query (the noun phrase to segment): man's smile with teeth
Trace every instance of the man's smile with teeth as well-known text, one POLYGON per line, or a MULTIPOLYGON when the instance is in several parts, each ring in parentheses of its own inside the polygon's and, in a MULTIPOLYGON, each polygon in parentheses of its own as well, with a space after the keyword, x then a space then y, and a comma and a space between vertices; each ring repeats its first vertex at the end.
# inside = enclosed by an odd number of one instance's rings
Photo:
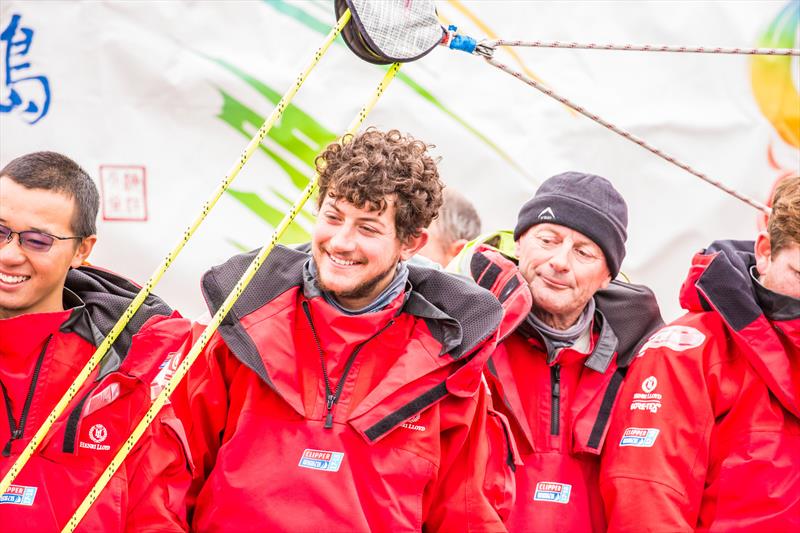
POLYGON ((328 253, 328 257, 332 260, 331 261, 338 265, 345 266, 349 266, 357 264, 359 262, 355 261, 342 259, 328 253))
POLYGON ((25 281, 30 278, 30 276, 14 275, 5 274, 0 272, 0 281, 7 283, 16 284, 21 283, 25 281))

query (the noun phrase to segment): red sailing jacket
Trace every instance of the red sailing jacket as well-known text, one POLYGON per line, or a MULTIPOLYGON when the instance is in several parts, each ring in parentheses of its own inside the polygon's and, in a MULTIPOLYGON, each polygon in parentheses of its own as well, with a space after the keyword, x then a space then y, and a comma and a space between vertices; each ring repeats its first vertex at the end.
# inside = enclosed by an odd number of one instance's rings
MULTIPOLYGON (((317 294, 304 294, 302 268, 309 255, 279 246, 269 257, 191 370, 186 384, 172 397, 187 424, 200 478, 192 525, 197 531, 504 531, 499 514, 510 509, 514 483, 508 463, 514 461, 502 416, 490 413, 480 372, 494 343, 502 310, 490 293, 442 272, 409 266, 409 289, 382 311, 354 316, 343 315, 317 294), (325 389, 327 375, 332 395, 325 389)), ((203 276, 203 287, 210 309, 214 313, 253 257, 237 256, 203 276)))
POLYGON ((605 531, 605 522, 598 481, 599 464, 610 414, 630 360, 637 346, 655 329, 663 324, 653 294, 646 288, 616 281, 606 290, 597 293, 590 352, 584 353, 565 347, 548 360, 548 351, 541 336, 524 322, 531 309, 532 301, 527 284, 514 263, 489 247, 478 247, 471 260, 471 273, 478 283, 495 293, 506 311, 501 331, 508 334, 488 361, 486 375, 491 387, 494 404, 508 417, 524 466, 516 470, 516 503, 507 522, 509 532, 605 531))
POLYGON ((601 480, 611 531, 736 531, 775 532, 800 531, 800 301, 770 292, 751 279, 750 269, 754 266, 753 242, 729 241, 716 243, 695 258, 681 292, 681 305, 689 312, 651 337, 642 350, 623 391, 617 417, 609 433, 610 447, 602 465, 601 480))
MULTIPOLYGON (((189 331, 189 322, 176 316, 168 320, 169 308, 151 295, 128 331, 124 332, 47 436, 6 493, 0 496, 0 529, 7 531, 59 531, 65 525, 151 403, 151 393, 159 391, 170 368, 170 353, 180 348, 189 331)), ((0 476, 5 474, 95 350, 116 317, 139 288, 109 273, 89 266, 69 272, 65 292, 66 311, 24 315, 0 321, 0 382, 9 401, 0 415, 0 476), (11 439, 12 427, 23 430, 20 438, 11 439)), ((169 407, 163 409, 77 528, 82 531, 186 531, 185 497, 191 479, 183 428, 169 407)))

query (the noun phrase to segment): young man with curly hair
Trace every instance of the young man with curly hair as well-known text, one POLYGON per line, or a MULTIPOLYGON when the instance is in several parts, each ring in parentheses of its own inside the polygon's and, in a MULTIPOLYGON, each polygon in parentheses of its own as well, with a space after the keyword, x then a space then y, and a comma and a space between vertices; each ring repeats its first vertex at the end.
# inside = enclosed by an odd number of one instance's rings
MULTIPOLYGON (((193 527, 200 531, 503 531, 500 515, 510 504, 509 444, 501 416, 490 412, 480 373, 494 341, 503 310, 489 292, 445 273, 405 264, 427 241, 425 230, 441 205, 442 181, 424 143, 394 130, 387 133, 372 130, 331 145, 317 158, 320 187, 310 253, 277 246, 239 300, 190 373, 187 384, 173 398, 187 423, 197 474, 193 497, 193 527)), ((235 257, 204 274, 202 286, 211 313, 215 312, 253 258, 253 252, 235 257)))
POLYGON ((775 191, 767 231, 760 233, 755 241, 717 241, 694 257, 689 273, 681 288, 680 299, 686 314, 653 335, 641 349, 624 388, 608 438, 610 447, 602 462, 600 482, 611 531, 728 531, 779 532, 800 530, 800 178, 794 176, 783 181, 775 191))

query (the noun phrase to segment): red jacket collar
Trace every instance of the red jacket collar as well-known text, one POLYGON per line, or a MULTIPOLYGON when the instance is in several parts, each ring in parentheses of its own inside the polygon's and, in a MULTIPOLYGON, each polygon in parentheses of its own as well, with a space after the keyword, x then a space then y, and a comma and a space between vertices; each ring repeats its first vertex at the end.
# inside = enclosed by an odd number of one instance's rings
POLYGON ((800 316, 795 312, 785 312, 769 318, 765 315, 762 301, 757 297, 757 283, 751 276, 750 269, 755 263, 752 241, 716 241, 693 259, 688 276, 681 289, 681 304, 687 310, 697 312, 712 311, 718 314, 732 332, 734 340, 747 357, 750 364, 785 408, 800 418, 800 393, 795 384, 797 377, 793 375, 791 359, 800 357, 800 316))
POLYGON ((0 362, 14 360, 20 357, 27 358, 32 353, 38 350, 49 335, 54 334, 70 315, 70 310, 45 313, 36 313, 20 315, 12 318, 0 319, 0 362))

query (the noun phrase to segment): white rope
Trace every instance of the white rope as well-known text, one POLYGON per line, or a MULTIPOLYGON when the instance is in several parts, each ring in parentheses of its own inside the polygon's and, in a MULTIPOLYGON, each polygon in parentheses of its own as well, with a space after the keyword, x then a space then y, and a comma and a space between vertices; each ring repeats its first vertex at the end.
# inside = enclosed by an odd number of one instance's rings
POLYGON ((576 49, 624 51, 653 52, 688 53, 716 54, 743 55, 800 56, 800 49, 792 48, 744 48, 662 45, 608 44, 586 43, 551 41, 528 41, 497 39, 499 40, 482 41, 481 45, 493 49, 500 46, 576 49))
POLYGON ((747 204, 768 214, 772 211, 765 205, 742 194, 719 181, 713 179, 651 145, 645 141, 592 113, 525 75, 492 58, 486 57, 486 62, 508 73, 554 99, 596 122, 610 130, 642 147, 661 158, 673 164, 747 204))

